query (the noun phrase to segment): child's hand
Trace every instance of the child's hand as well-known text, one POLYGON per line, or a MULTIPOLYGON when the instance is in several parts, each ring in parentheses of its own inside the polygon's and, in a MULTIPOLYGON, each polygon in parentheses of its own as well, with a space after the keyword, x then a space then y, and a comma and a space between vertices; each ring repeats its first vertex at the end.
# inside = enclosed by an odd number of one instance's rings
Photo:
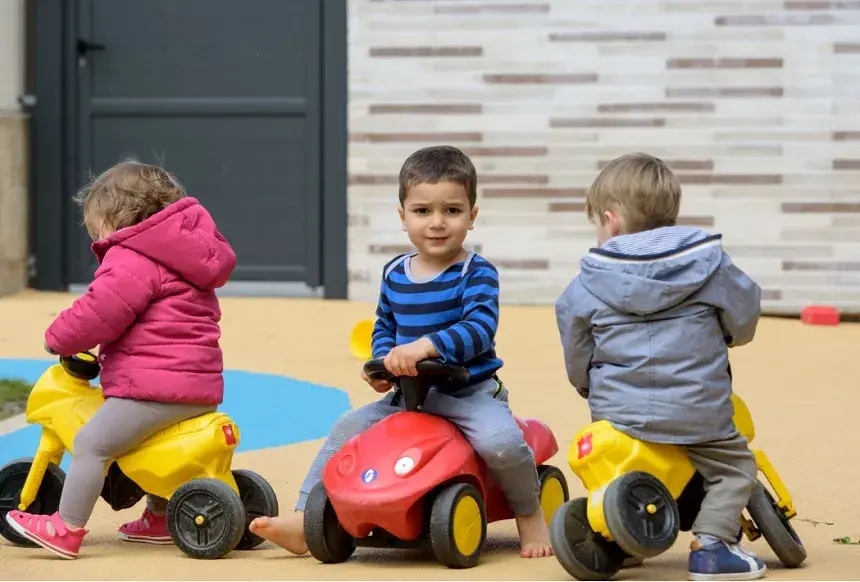
POLYGON ((384 379, 376 379, 370 378, 362 369, 361 373, 362 379, 368 383, 376 392, 381 393, 386 393, 392 388, 393 384, 391 381, 384 379))
POLYGON ((417 376, 417 363, 425 359, 438 355, 432 343, 429 339, 423 337, 408 344, 394 347, 384 358, 384 367, 395 376, 417 376))

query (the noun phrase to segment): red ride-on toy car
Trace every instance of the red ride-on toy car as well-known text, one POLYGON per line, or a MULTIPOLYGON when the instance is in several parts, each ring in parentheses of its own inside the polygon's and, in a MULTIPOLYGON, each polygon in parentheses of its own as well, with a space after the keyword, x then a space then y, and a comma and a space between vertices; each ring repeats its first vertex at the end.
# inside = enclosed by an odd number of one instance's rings
MULTIPOLYGON (((314 557, 324 563, 345 562, 357 547, 430 548, 441 563, 452 568, 467 568, 476 565, 485 540, 488 523, 514 517, 498 484, 459 429, 445 419, 421 412, 431 385, 442 386, 449 382, 464 383, 470 376, 465 368, 427 360, 417 364, 418 376, 394 378, 386 371, 381 360, 370 360, 363 367, 370 377, 391 379, 398 385, 406 409, 381 421, 343 446, 325 467, 322 481, 310 493, 304 515, 304 526, 308 547, 314 557)), ((557 467, 542 464, 557 452, 558 446, 552 431, 539 420, 517 420, 534 455, 540 479, 540 502, 548 521, 558 508, 568 500, 568 489, 564 475, 557 467)))

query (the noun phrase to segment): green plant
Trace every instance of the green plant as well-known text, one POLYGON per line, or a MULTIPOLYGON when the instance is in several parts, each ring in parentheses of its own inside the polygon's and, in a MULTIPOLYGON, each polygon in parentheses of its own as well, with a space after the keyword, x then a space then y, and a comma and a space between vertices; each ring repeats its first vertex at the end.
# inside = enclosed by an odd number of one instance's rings
POLYGON ((18 379, 0 379, 0 420, 10 417, 23 412, 26 406, 27 399, 32 388, 32 384, 18 379))

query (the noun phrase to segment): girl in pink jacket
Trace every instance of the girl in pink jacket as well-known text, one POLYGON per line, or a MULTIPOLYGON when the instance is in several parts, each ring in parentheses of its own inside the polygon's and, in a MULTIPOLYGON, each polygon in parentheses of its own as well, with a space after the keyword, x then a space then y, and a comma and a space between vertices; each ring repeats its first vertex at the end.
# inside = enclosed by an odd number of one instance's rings
MULTIPOLYGON (((214 291, 225 284, 235 267, 236 256, 209 214, 197 200, 188 196, 176 179, 160 167, 127 160, 104 172, 77 196, 99 265, 88 291, 58 316, 45 333, 45 350, 64 356, 99 347, 104 405, 78 433, 58 512, 49 516, 10 511, 6 519, 17 532, 63 558, 74 559, 78 554, 88 521, 102 489, 108 462, 135 447, 152 434, 178 422, 216 409, 223 399, 223 365, 220 344, 220 307, 214 291)), ((150 497, 142 517, 119 528, 122 539, 151 543, 171 543, 165 516, 166 500, 150 497)))

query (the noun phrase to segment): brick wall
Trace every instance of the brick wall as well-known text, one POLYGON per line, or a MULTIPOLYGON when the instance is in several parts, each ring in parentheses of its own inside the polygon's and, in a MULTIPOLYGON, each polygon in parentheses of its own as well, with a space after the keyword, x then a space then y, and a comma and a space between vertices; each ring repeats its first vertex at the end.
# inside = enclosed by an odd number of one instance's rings
POLYGON ((396 174, 404 158, 417 148, 442 142, 459 146, 471 155, 479 171, 479 220, 469 240, 500 268, 504 303, 551 303, 577 271, 578 260, 592 244, 595 236, 583 213, 584 191, 604 162, 628 151, 646 151, 662 157, 674 168, 684 187, 681 222, 723 233, 728 252, 762 285, 766 310, 794 312, 809 302, 826 302, 860 312, 860 0, 637 0, 484 1, 480 0, 350 0, 349 241, 350 298, 375 301, 382 266, 388 258, 409 248, 396 216, 396 174))

